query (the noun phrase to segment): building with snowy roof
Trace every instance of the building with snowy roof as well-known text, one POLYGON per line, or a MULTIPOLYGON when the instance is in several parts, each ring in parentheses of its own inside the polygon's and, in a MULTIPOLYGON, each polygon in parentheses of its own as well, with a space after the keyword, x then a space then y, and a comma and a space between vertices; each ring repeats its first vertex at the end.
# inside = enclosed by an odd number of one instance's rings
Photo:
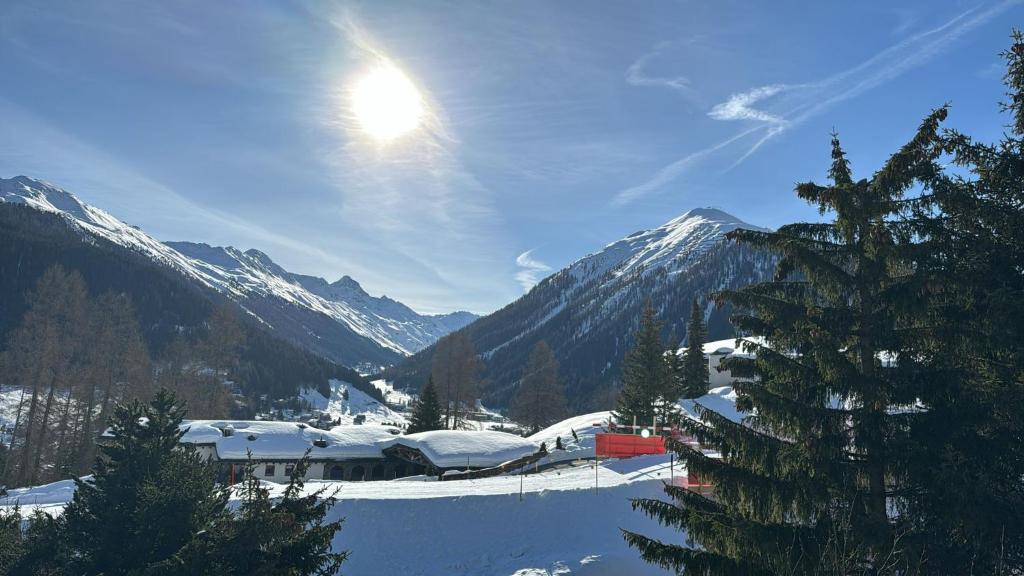
POLYGON ((267 481, 287 482, 297 462, 309 451, 310 465, 305 477, 311 479, 352 481, 387 480, 421 474, 441 474, 450 470, 476 470, 493 467, 538 453, 541 447, 531 440, 501 432, 489 431, 435 431, 403 436, 397 427, 378 425, 340 425, 328 430, 317 429, 302 423, 265 421, 228 421, 196 420, 183 423, 184 434, 181 441, 192 445, 208 459, 219 464, 224 481, 235 482, 244 474, 251 457, 254 475, 267 481))

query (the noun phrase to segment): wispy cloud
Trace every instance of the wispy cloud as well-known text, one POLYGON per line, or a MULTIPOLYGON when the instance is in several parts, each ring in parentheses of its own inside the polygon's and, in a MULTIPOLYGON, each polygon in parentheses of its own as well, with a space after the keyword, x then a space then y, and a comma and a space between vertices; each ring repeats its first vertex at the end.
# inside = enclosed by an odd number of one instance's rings
POLYGON ((819 80, 798 84, 773 83, 735 93, 709 110, 708 117, 717 121, 753 123, 753 125, 730 137, 692 153, 662 168, 645 182, 621 191, 612 200, 612 205, 622 205, 657 191, 711 156, 727 152, 734 157, 727 170, 739 165, 772 139, 844 101, 851 99, 898 77, 910 70, 931 60, 960 38, 1022 0, 1004 0, 994 4, 965 11, 939 26, 910 36, 855 66, 819 80))
POLYGON ((692 81, 687 77, 682 75, 670 76, 662 76, 654 75, 648 72, 652 62, 662 57, 675 44, 671 42, 661 42, 650 51, 637 58, 628 68, 626 74, 626 82, 633 86, 644 87, 662 87, 676 91, 688 100, 696 104, 701 104, 701 99, 699 93, 693 86, 692 81))
POLYGON ((787 121, 780 116, 766 111, 757 109, 752 106, 789 88, 785 85, 775 84, 757 88, 743 93, 733 94, 724 102, 715 105, 707 115, 713 119, 726 121, 735 120, 755 120, 767 123, 783 124, 787 121))
POLYGON ((519 254, 516 259, 516 264, 522 269, 515 274, 515 278, 523 288, 524 292, 528 291, 540 281, 552 268, 542 261, 535 259, 532 255, 532 249, 519 254))

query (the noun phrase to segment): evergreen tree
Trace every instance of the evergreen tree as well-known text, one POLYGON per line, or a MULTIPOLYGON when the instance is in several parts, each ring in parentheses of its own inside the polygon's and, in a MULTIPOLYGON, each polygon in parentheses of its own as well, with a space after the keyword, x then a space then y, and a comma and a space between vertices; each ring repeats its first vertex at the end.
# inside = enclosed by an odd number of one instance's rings
POLYGON ((1007 66, 1004 78, 1008 98, 1003 107, 1012 119, 1002 140, 994 144, 978 142, 958 131, 946 131, 942 144, 952 163, 960 168, 955 176, 936 171, 930 179, 930 194, 922 196, 915 207, 915 233, 929 241, 916 263, 932 280, 923 295, 930 313, 916 330, 914 355, 941 366, 946 372, 929 379, 920 396, 924 408, 917 416, 909 449, 915 456, 906 473, 916 489, 908 491, 903 514, 921 528, 913 545, 949 574, 1015 574, 1024 570, 1024 442, 1024 305, 1024 276, 1020 273, 1024 255, 1024 104, 1024 35, 1015 29, 1010 50, 1003 53, 1007 66))
POLYGON ((683 357, 680 378, 682 389, 682 397, 687 398, 696 398, 705 395, 709 388, 709 367, 707 359, 704 355, 703 348, 706 338, 706 330, 703 320, 703 312, 696 299, 694 299, 691 308, 687 332, 687 347, 683 357))
POLYGON ((226 491, 215 486, 215 471, 191 445, 179 444, 183 431, 180 426, 185 412, 171 393, 161 390, 148 406, 144 407, 136 401, 115 407, 110 429, 112 437, 97 460, 92 479, 76 480, 77 489, 61 520, 67 546, 72 552, 68 568, 73 574, 136 574, 145 568, 167 570, 180 563, 179 555, 197 535, 228 516, 226 491))
POLYGON ((188 568, 188 574, 264 576, 335 576, 349 553, 332 551, 332 541, 341 528, 342 520, 327 521, 326 516, 336 502, 334 495, 327 495, 325 487, 303 495, 303 479, 308 470, 310 459, 308 450, 295 467, 282 497, 277 501, 272 500, 268 491, 253 472, 255 464, 250 458, 240 492, 240 506, 237 513, 218 525, 208 539, 197 539, 183 556, 182 566, 188 568))
MULTIPOLYGON (((327 522, 326 517, 335 500, 320 490, 303 495, 303 477, 309 466, 308 452, 296 466, 282 499, 272 502, 253 473, 246 476, 237 514, 228 509, 229 488, 216 485, 214 468, 190 445, 180 443, 184 411, 172 394, 162 389, 147 408, 136 402, 115 406, 111 426, 111 439, 97 459, 92 478, 77 479, 74 498, 59 518, 37 514, 16 545, 0 546, 0 554, 14 557, 3 576, 69 575, 238 576, 287 574, 297 576, 326 576, 335 574, 348 553, 331 551, 332 543, 342 521, 327 522)), ((0 516, 0 532, 5 531, 19 515, 0 516)))
POLYGON ((427 431, 444 429, 444 414, 438 398, 432 376, 421 391, 420 396, 414 405, 406 433, 410 434, 427 431))
POLYGON ((903 481, 909 460, 906 434, 915 413, 893 407, 912 405, 930 374, 914 355, 905 355, 916 318, 922 277, 906 258, 913 253, 915 237, 906 233, 898 214, 904 194, 912 184, 935 170, 937 130, 947 111, 943 108, 928 116, 913 139, 870 179, 855 181, 837 138, 833 137, 831 185, 799 184, 797 194, 833 217, 829 222, 785 225, 775 232, 738 230, 730 234, 734 240, 781 254, 776 280, 717 294, 716 299, 739 310, 732 320, 739 331, 761 337, 763 344, 744 346, 755 353, 756 381, 736 383, 737 406, 751 413, 744 424, 735 423, 714 412, 698 407, 700 422, 682 419, 680 425, 718 456, 671 442, 690 472, 714 484, 711 498, 672 485, 665 489, 676 503, 641 498, 633 504, 663 523, 685 529, 692 547, 660 542, 626 531, 626 540, 650 562, 690 573, 717 574, 909 573, 918 570, 924 560, 902 549, 902 538, 915 527, 901 524, 888 514, 907 486, 903 481), (882 356, 900 361, 882 363, 882 356))
POLYGON ((550 347, 542 340, 536 344, 529 358, 509 413, 511 418, 531 431, 536 432, 543 428, 561 420, 567 415, 566 399, 558 374, 559 366, 550 347))
POLYGON ((673 398, 675 387, 671 371, 671 355, 666 355, 666 348, 661 339, 662 324, 656 317, 656 311, 649 301, 644 307, 639 329, 634 345, 626 355, 623 371, 623 384, 615 414, 616 421, 624 425, 632 425, 634 421, 640 426, 646 426, 658 419, 662 420, 673 412, 671 405, 679 398, 673 398))

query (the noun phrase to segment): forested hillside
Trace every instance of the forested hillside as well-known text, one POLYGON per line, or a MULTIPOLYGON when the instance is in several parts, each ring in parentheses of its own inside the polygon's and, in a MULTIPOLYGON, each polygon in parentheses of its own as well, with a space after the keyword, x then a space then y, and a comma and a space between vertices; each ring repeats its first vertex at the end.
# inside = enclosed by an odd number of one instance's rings
MULTIPOLYGON (((59 216, 12 204, 0 204, 0 338, 4 339, 20 321, 28 306, 28 295, 45 270, 55 264, 81 274, 91 294, 124 293, 130 298, 148 349, 154 355, 160 356, 177 335, 192 333, 203 328, 215 307, 222 302, 215 293, 198 289, 182 279, 178 273, 123 248, 86 235, 70 226, 59 216)), ((380 394, 352 370, 328 361, 268 334, 264 326, 241 315, 240 319, 248 344, 240 353, 240 373, 247 376, 238 383, 254 394, 293 394, 299 385, 325 386, 327 377, 342 378, 353 382, 362 390, 376 397, 380 394)))

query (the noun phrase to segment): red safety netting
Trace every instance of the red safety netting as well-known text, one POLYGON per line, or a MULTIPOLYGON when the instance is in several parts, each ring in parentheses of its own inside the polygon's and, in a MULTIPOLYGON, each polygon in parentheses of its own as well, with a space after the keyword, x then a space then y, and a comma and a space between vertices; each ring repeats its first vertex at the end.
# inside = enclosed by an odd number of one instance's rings
POLYGON ((602 458, 625 458, 650 454, 664 454, 666 450, 663 440, 660 436, 656 436, 645 438, 638 435, 629 434, 599 433, 596 437, 596 456, 602 458))

